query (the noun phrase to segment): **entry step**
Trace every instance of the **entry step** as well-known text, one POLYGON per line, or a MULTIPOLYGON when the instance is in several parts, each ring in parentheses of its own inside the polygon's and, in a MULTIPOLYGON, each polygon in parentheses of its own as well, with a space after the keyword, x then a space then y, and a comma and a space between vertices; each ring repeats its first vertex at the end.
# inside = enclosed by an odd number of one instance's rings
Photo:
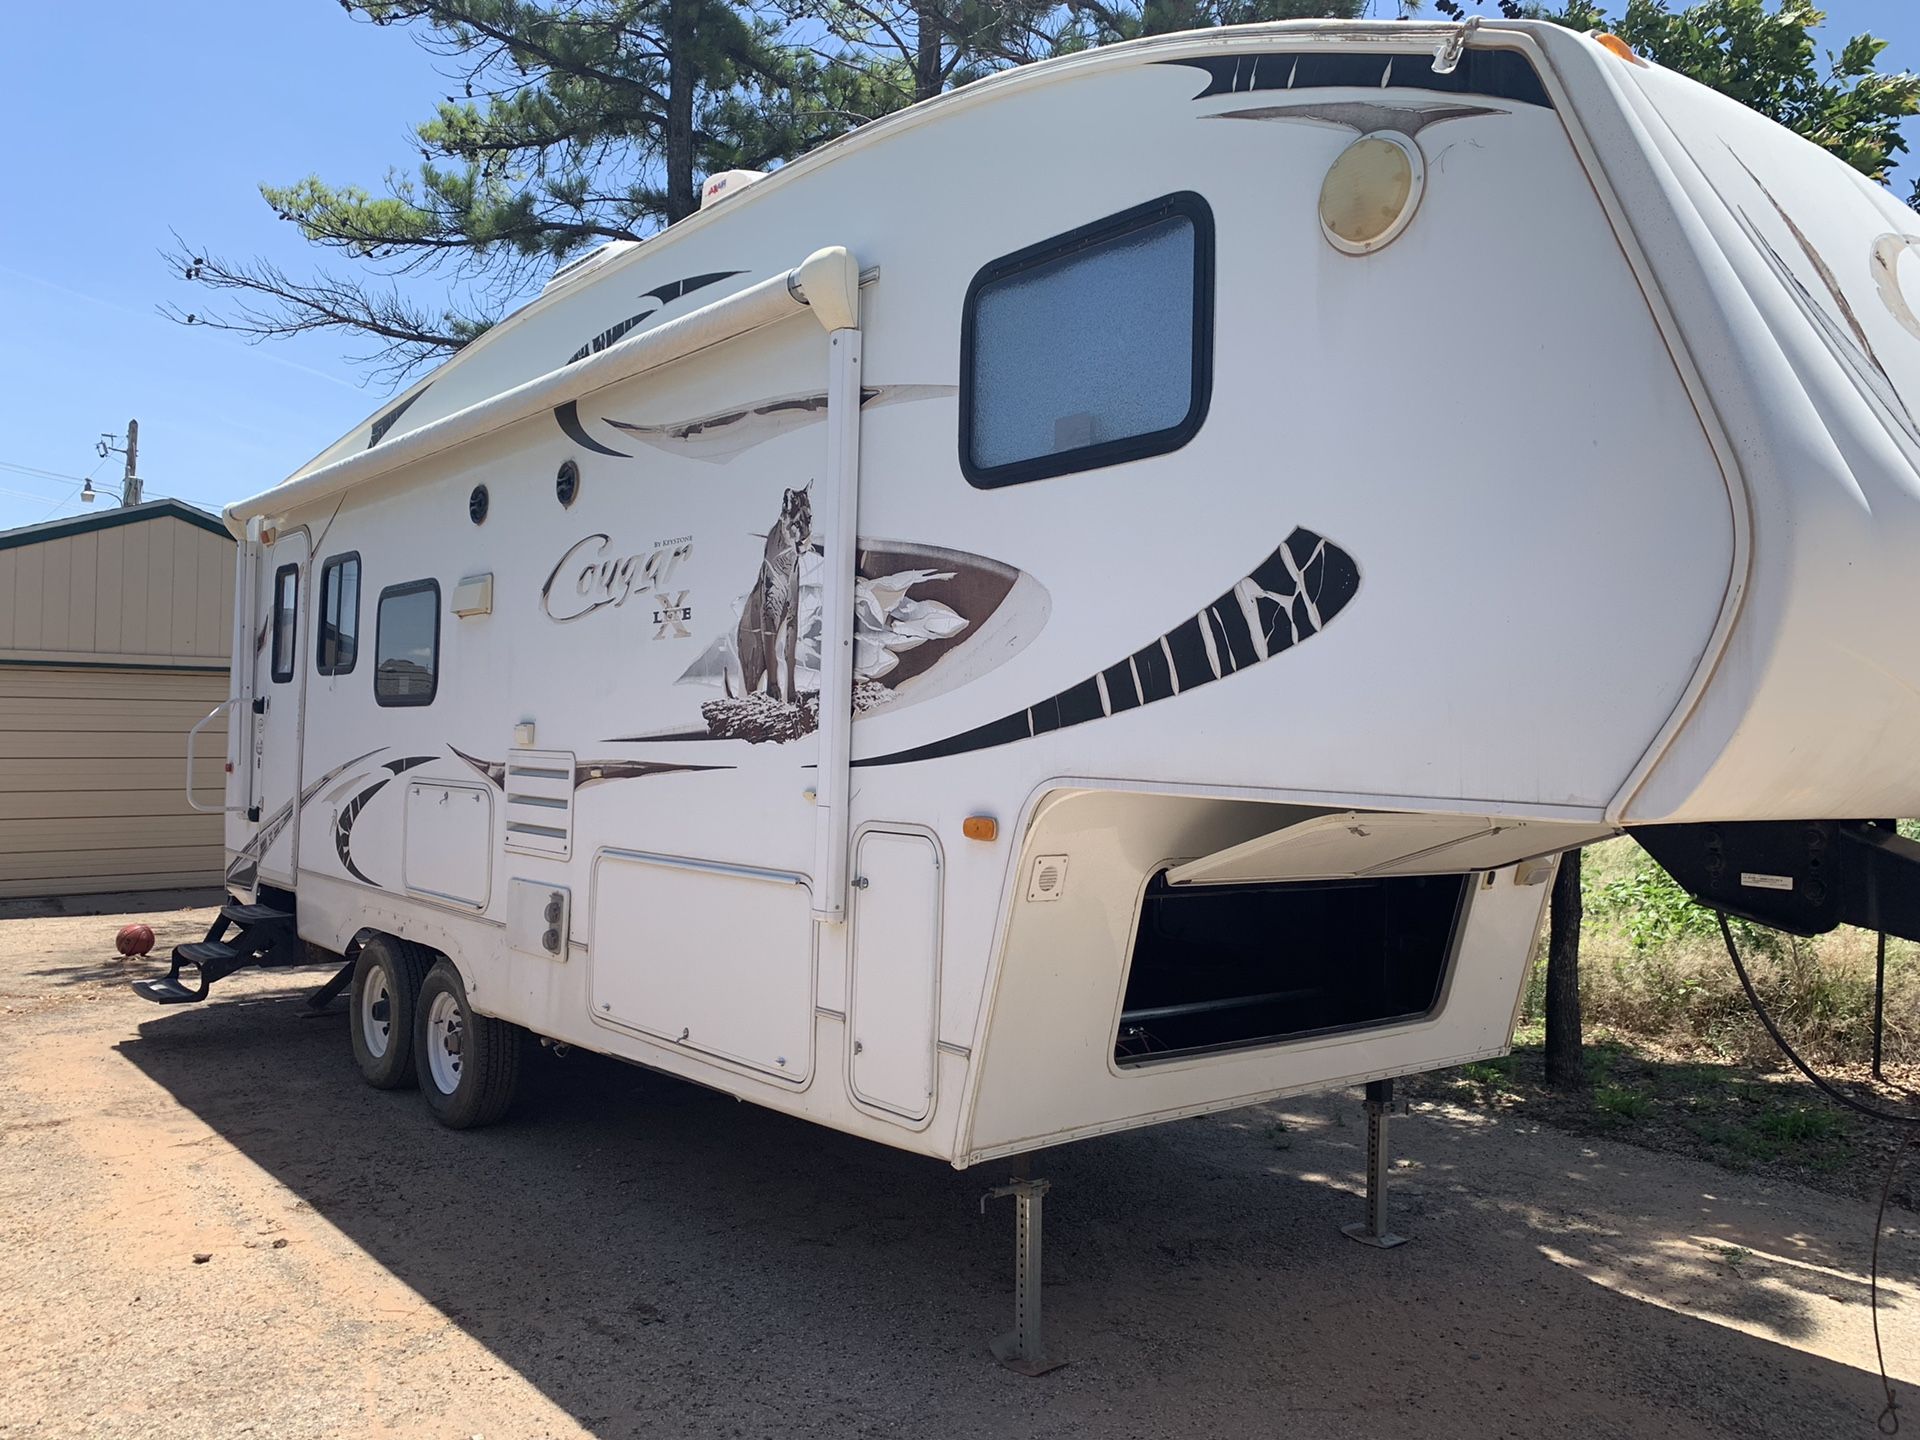
POLYGON ((172 1004, 195 1003, 205 998, 205 989, 189 989, 173 976, 133 982, 132 989, 143 998, 158 1004, 172 1004))
POLYGON ((236 903, 224 906, 221 912, 226 918, 242 926, 259 926, 292 921, 292 915, 264 904, 242 904, 236 903))
POLYGON ((220 941, 186 942, 176 947, 173 953, 177 960, 198 965, 211 964, 238 958, 241 952, 232 946, 220 941))

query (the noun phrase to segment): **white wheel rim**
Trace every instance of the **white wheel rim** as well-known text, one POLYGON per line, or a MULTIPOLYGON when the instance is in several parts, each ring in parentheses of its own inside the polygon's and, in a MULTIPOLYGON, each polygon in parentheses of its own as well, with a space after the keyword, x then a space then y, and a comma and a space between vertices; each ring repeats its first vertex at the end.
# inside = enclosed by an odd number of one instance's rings
POLYGON ((441 991, 434 996, 429 1010, 427 1022, 427 1052, 430 1072, 436 1087, 442 1094, 451 1095, 458 1089, 462 1070, 463 1023, 459 1001, 451 992, 441 991))
POLYGON ((360 1013, 363 1040, 370 1056, 377 1060, 385 1057, 391 1045, 393 1012, 393 1003, 389 979, 384 966, 376 965, 370 968, 361 996, 360 1013))

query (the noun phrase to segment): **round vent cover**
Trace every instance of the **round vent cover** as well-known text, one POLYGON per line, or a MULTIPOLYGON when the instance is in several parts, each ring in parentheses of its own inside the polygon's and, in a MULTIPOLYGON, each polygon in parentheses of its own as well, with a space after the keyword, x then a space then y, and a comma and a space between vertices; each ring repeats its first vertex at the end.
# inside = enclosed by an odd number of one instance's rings
POLYGON ((469 498, 469 515, 473 524, 480 525, 486 520, 489 509, 489 494, 485 484, 474 486, 469 498))
POLYGON ((574 503, 578 494, 580 479, 579 469, 575 461, 569 459, 562 463, 557 473, 555 484, 556 495, 563 508, 570 508, 574 503))
POLYGON ((1355 140, 1338 156, 1323 182, 1319 204, 1323 232, 1333 247, 1349 255, 1366 255, 1385 246, 1406 229, 1420 203, 1424 187, 1424 160, 1413 139, 1394 131, 1378 131, 1355 140))

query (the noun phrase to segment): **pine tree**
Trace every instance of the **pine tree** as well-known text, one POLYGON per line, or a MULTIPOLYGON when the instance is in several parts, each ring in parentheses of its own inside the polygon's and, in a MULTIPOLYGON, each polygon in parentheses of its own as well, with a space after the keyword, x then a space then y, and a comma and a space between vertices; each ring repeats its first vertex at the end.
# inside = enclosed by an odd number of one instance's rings
POLYGON ((699 177, 728 168, 764 168, 827 139, 851 122, 806 102, 819 68, 780 40, 778 25, 719 0, 343 0, 348 15, 371 25, 409 29, 427 50, 446 61, 453 90, 413 132, 420 159, 412 172, 394 170, 379 191, 312 178, 261 187, 262 198, 314 244, 358 263, 358 272, 298 280, 263 260, 232 263, 181 244, 167 256, 187 277, 232 298, 232 309, 177 318, 257 336, 342 329, 374 340, 376 357, 396 375, 471 340, 559 260, 606 239, 637 239, 696 210, 699 177), (424 306, 398 280, 428 274, 438 276, 450 301, 424 306))

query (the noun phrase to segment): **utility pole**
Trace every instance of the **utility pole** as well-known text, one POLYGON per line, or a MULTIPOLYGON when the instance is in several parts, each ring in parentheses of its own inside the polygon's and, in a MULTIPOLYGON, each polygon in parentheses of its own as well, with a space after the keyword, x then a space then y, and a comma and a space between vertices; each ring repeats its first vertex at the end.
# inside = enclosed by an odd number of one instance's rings
MULTIPOLYGON (((124 447, 113 443, 119 437, 105 431, 96 445, 96 451, 103 459, 113 453, 122 453, 125 458, 124 474, 121 501, 123 507, 140 504, 142 484, 137 472, 138 424, 137 419, 129 419, 124 447)), ((79 498, 84 503, 93 503, 95 492, 89 481, 84 484, 79 498)))
POLYGON ((137 474, 138 430, 138 419, 130 419, 127 426, 122 507, 140 504, 141 494, 141 482, 137 474))

